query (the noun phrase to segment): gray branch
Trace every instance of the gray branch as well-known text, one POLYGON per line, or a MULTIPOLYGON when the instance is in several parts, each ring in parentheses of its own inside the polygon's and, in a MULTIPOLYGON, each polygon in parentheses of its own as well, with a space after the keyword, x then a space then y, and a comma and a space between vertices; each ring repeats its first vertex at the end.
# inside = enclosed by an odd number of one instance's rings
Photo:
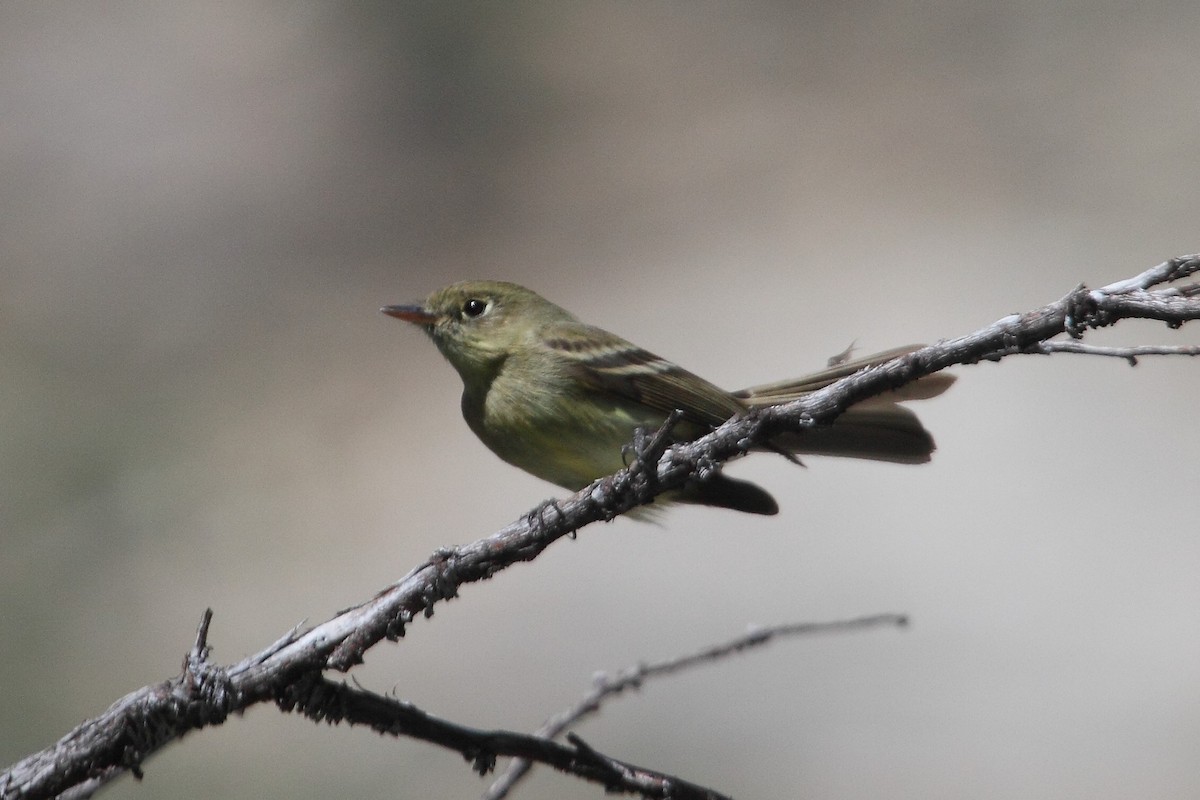
POLYGON ((1192 357, 1200 356, 1200 346, 1174 345, 1147 345, 1124 347, 1111 347, 1085 344, 1080 341, 1055 341, 1039 343, 1035 348, 1027 348, 1025 352, 1036 352, 1048 355, 1058 353, 1092 355, 1123 359, 1132 366, 1136 366, 1140 357, 1151 356, 1169 356, 1174 355, 1192 357))
POLYGON ((369 600, 310 630, 294 630, 263 651, 227 667, 207 662, 207 621, 179 676, 129 694, 46 749, 22 759, 0 775, 0 798, 49 798, 71 791, 84 797, 91 787, 125 772, 138 773, 141 763, 151 754, 190 731, 222 723, 230 713, 285 696, 289 689, 329 670, 346 671, 362 661, 367 650, 383 639, 397 640, 417 615, 431 616, 437 603, 455 596, 460 585, 485 579, 516 562, 531 560, 556 540, 598 520, 609 520, 691 480, 702 477, 778 433, 829 424, 850 405, 945 368, 1024 353, 1063 333, 1077 340, 1089 330, 1132 318, 1159 320, 1173 329, 1200 317, 1200 287, 1167 285, 1200 272, 1200 254, 1170 260, 1127 280, 1097 289, 1078 288, 1058 301, 1026 313, 1007 316, 974 333, 930 345, 879 366, 856 373, 802 399, 779 406, 758 409, 729 421, 699 440, 670 447, 666 436, 639 437, 630 466, 560 501, 544 504, 488 537, 460 547, 441 550, 369 600))
MULTIPOLYGON (((822 633, 842 632, 885 625, 904 627, 908 618, 897 614, 881 614, 861 618, 822 623, 798 623, 753 629, 722 644, 708 647, 696 652, 649 664, 638 664, 621 670, 613 676, 599 674, 594 681, 592 689, 573 706, 551 717, 533 735, 539 739, 550 740, 560 735, 572 724, 599 711, 603 702, 630 689, 639 689, 647 679, 668 675, 706 663, 714 662, 748 649, 762 646, 777 638, 822 633)), ((502 800, 532 768, 534 759, 517 757, 482 795, 482 800, 502 800)))
POLYGON ((407 703, 311 674, 289 687, 287 694, 278 701, 284 711, 298 711, 318 722, 366 725, 381 734, 414 738, 457 751, 470 761, 477 772, 484 774, 494 770, 497 756, 511 756, 548 765, 566 773, 603 786, 610 792, 636 793, 648 798, 670 798, 674 800, 728 800, 726 796, 671 775, 626 763, 602 754, 574 737, 566 747, 542 737, 506 731, 479 730, 440 719, 407 703))

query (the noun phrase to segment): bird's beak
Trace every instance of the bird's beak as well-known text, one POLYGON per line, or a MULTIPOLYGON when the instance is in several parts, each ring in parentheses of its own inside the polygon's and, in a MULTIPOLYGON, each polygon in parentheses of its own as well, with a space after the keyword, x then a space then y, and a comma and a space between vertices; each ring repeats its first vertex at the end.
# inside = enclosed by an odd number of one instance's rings
POLYGON ((381 313, 418 325, 433 325, 438 319, 437 315, 428 311, 420 305, 389 305, 381 308, 381 313))

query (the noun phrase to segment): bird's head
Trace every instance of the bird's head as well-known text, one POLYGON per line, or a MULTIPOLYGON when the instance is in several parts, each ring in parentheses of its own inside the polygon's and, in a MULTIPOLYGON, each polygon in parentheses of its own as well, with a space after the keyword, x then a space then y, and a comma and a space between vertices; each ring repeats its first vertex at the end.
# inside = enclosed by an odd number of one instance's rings
POLYGON ((569 313, 532 291, 514 283, 498 281, 468 281, 452 284, 434 292, 421 304, 384 306, 381 312, 422 327, 468 384, 474 378, 492 374, 509 355, 528 345, 545 325, 575 319, 569 313))

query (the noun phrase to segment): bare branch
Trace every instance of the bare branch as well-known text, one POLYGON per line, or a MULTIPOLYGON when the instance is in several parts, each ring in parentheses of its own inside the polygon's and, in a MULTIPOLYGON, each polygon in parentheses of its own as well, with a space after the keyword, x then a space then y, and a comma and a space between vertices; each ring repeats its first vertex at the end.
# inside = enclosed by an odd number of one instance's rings
POLYGON ((1109 294, 1119 294, 1139 290, 1146 290, 1163 283, 1171 283, 1190 276, 1200 269, 1200 255, 1194 254, 1174 258, 1150 268, 1142 273, 1129 279, 1112 283, 1099 290, 1109 294))
POLYGON ((497 756, 514 756, 542 763, 585 780, 603 785, 607 791, 638 794, 650 798, 678 798, 682 800, 720 800, 724 795, 676 777, 614 759, 579 743, 570 748, 540 737, 505 731, 483 731, 440 719, 406 703, 312 674, 290 686, 277 702, 284 711, 298 711, 316 721, 367 725, 382 734, 415 738, 459 751, 481 775, 493 771, 497 756))
MULTIPOLYGON (((561 735, 567 727, 598 711, 604 700, 622 693, 626 690, 640 688, 646 679, 670 674, 706 663, 713 662, 753 647, 762 646, 779 637, 844 632, 886 625, 901 627, 907 625, 907 617, 896 614, 881 614, 856 619, 817 623, 798 623, 753 629, 724 643, 658 662, 627 667, 612 676, 601 673, 595 676, 592 689, 575 705, 549 718, 533 735, 546 741, 561 735)), ((482 800, 501 800, 529 772, 535 759, 520 757, 513 760, 503 774, 498 777, 482 796, 482 800)))
POLYGON ((1053 354, 1061 353, 1091 355, 1124 359, 1132 366, 1136 366, 1139 357, 1160 355, 1165 356, 1200 356, 1200 346, 1185 346, 1153 345, 1122 347, 1110 347, 1084 344, 1074 340, 1043 342, 1025 349, 1027 353, 1053 354))
POLYGON ((361 662, 366 651, 383 639, 397 640, 416 615, 431 616, 436 603, 456 596, 461 585, 485 579, 516 562, 531 560, 558 539, 596 521, 611 519, 708 473, 781 432, 832 423, 848 406, 950 366, 1008 357, 1064 333, 1079 339, 1088 329, 1106 326, 1127 318, 1155 319, 1175 328, 1200 317, 1200 289, 1196 285, 1155 287, 1181 280, 1200 271, 1200 255, 1190 255, 1162 263, 1133 278, 1091 291, 1080 287, 1058 301, 1023 314, 1007 316, 974 333, 931 345, 841 380, 802 399, 779 406, 761 408, 726 423, 699 440, 669 447, 655 463, 651 438, 643 442, 633 467, 597 481, 563 501, 544 505, 492 535, 464 546, 441 551, 373 598, 308 631, 291 634, 257 654, 226 668, 191 663, 181 676, 129 694, 46 749, 25 758, 0 775, 0 797, 51 797, 95 778, 111 776, 114 771, 135 771, 146 757, 187 732, 223 721, 228 714, 275 698, 296 682, 328 669, 344 671, 361 662))

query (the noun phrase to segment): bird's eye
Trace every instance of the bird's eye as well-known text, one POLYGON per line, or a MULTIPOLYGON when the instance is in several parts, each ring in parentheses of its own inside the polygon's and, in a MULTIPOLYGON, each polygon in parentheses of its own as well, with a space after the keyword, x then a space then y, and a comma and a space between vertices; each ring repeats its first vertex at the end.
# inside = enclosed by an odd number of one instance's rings
POLYGON ((472 298, 465 301, 462 308, 463 313, 466 317, 475 318, 480 316, 488 309, 488 304, 483 300, 476 298, 472 298))

